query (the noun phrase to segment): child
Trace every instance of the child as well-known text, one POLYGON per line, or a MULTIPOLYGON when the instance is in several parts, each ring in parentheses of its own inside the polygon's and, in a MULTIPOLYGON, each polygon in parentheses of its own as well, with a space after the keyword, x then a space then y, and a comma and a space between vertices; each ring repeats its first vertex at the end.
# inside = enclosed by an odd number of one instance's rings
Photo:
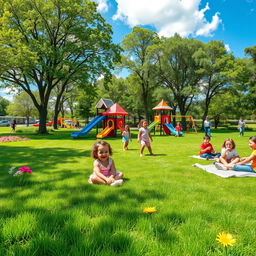
POLYGON ((252 153, 249 157, 241 158, 239 162, 235 164, 230 164, 226 167, 228 168, 232 168, 234 171, 251 172, 256 172, 256 136, 253 136, 249 138, 249 146, 253 151, 252 153))
POLYGON ((92 184, 107 184, 111 186, 115 186, 122 185, 123 183, 123 174, 117 171, 116 170, 114 162, 109 156, 113 155, 112 154, 112 150, 111 147, 108 142, 102 141, 98 141, 94 143, 92 150, 91 155, 95 160, 93 166, 94 164, 94 169, 93 174, 90 175, 88 182, 92 184))
POLYGON ((129 141, 131 141, 130 127, 127 125, 125 125, 125 129, 122 134, 123 150, 127 150, 128 148, 129 141))
POLYGON ((206 158, 207 160, 220 157, 220 153, 215 152, 212 145, 210 142, 210 136, 206 135, 205 135, 203 139, 205 140, 203 142, 200 146, 200 155, 202 158, 206 158))
POLYGON ((140 157, 142 157, 145 146, 148 148, 150 155, 154 155, 152 151, 151 145, 150 143, 150 139, 153 143, 153 140, 150 134, 150 132, 148 128, 147 129, 148 124, 147 120, 143 119, 145 120, 141 120, 140 125, 138 136, 138 143, 139 141, 141 145, 140 152, 140 157))
POLYGON ((219 159, 219 164, 217 161, 215 164, 216 168, 222 170, 226 170, 229 163, 230 164, 234 164, 238 162, 239 162, 240 159, 238 154, 235 148, 235 142, 231 139, 229 138, 225 140, 222 146, 221 155, 219 159))
POLYGON ((176 132, 176 135, 174 136, 178 137, 182 135, 181 134, 182 127, 180 123, 181 122, 178 122, 175 128, 176 132))

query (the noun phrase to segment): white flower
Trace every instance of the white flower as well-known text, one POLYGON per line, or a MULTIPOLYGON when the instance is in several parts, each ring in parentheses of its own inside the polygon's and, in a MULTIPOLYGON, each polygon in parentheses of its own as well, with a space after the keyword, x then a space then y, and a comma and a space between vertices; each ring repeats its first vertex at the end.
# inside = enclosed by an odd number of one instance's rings
POLYGON ((13 170, 17 167, 11 167, 8 172, 10 174, 11 174, 15 171, 13 170))

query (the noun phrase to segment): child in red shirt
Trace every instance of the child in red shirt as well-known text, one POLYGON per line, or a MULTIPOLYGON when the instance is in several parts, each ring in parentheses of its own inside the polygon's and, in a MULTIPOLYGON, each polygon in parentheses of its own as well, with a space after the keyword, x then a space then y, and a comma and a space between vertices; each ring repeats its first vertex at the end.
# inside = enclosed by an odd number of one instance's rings
POLYGON ((202 158, 211 159, 220 157, 221 154, 215 151, 213 148, 212 144, 210 142, 210 138, 207 134, 203 139, 204 139, 203 143, 200 146, 200 155, 202 158))
POLYGON ((175 134, 176 137, 182 136, 182 131, 181 133, 182 127, 180 123, 181 122, 178 122, 175 128, 176 132, 176 136, 175 134))

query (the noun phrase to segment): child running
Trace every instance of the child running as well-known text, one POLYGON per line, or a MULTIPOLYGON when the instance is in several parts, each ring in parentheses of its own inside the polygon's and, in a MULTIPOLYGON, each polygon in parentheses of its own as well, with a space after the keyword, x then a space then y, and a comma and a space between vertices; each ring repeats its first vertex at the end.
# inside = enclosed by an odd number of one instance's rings
POLYGON ((138 143, 139 141, 141 145, 140 152, 140 157, 144 156, 143 155, 144 148, 147 147, 150 154, 150 155, 154 155, 152 151, 151 145, 150 143, 150 139, 153 143, 153 140, 150 134, 150 132, 148 128, 147 129, 148 124, 147 120, 143 119, 145 120, 141 120, 140 125, 138 136, 138 143))
POLYGON ((229 138, 225 140, 222 146, 221 155, 219 159, 219 164, 217 161, 215 164, 216 168, 222 170, 226 170, 228 165, 238 163, 240 160, 239 156, 235 148, 236 146, 234 141, 230 138, 229 138))
POLYGON ((249 147, 253 150, 251 155, 248 157, 241 158, 239 162, 235 164, 230 164, 226 167, 229 169, 231 169, 235 171, 246 172, 256 172, 256 136, 253 136, 249 138, 249 147))
POLYGON ((110 144, 104 141, 98 141, 94 143, 92 150, 91 155, 95 160, 93 165, 94 167, 93 172, 94 173, 90 175, 88 182, 92 184, 107 184, 111 186, 115 186, 122 185, 123 183, 123 174, 117 171, 116 170, 114 162, 112 158, 109 157, 112 155, 112 150, 110 144))
POLYGON ((122 134, 123 150, 128 150, 128 147, 129 141, 133 140, 131 139, 130 128, 128 125, 125 125, 125 129, 122 134))
POLYGON ((216 152, 213 148, 212 144, 210 142, 210 136, 206 135, 203 138, 203 142, 200 146, 200 155, 202 158, 206 158, 207 160, 220 157, 221 154, 216 152))

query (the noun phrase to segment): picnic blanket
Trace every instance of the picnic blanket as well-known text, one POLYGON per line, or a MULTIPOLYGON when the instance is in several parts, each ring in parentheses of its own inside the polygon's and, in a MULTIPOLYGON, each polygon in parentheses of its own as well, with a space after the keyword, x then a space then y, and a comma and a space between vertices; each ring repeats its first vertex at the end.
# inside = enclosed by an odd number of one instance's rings
POLYGON ((210 173, 214 174, 223 178, 238 177, 256 177, 256 173, 248 172, 240 172, 232 170, 218 170, 215 166, 214 164, 206 165, 202 165, 198 163, 192 165, 196 167, 197 167, 206 171, 209 173, 210 173))
POLYGON ((216 159, 212 158, 213 159, 208 159, 204 158, 199 155, 192 155, 191 157, 198 159, 205 160, 211 160, 211 161, 215 160, 216 162, 216 159))

